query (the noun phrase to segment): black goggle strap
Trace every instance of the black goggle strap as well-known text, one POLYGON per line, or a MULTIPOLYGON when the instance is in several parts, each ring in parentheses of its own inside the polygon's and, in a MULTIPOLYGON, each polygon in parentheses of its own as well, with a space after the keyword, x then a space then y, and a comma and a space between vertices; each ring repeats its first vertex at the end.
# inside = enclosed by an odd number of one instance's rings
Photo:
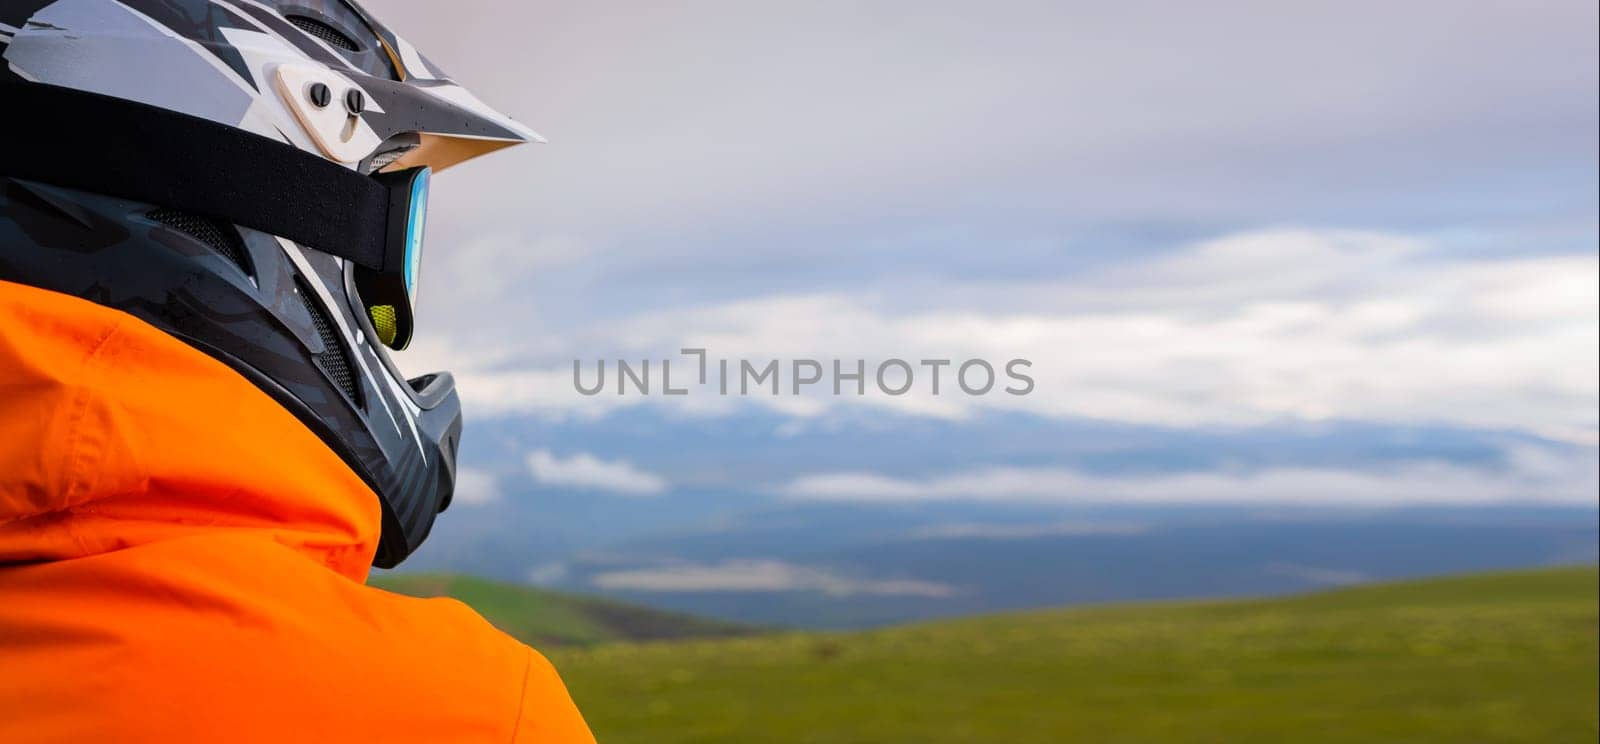
POLYGON ((396 328, 388 344, 400 349, 409 340, 412 310, 406 276, 416 170, 368 177, 284 143, 204 119, 124 99, 57 86, 31 83, 0 86, 0 176, 19 178, 196 213, 275 235, 357 263, 365 303, 393 307, 396 328))

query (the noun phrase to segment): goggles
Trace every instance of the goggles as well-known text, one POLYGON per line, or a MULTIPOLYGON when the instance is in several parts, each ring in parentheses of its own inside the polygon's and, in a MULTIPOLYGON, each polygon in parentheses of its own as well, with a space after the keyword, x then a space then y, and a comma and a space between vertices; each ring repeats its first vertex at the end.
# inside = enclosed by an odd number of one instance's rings
POLYGON ((379 340, 390 348, 403 349, 409 344, 414 326, 418 276, 423 246, 431 176, 431 170, 425 166, 392 173, 378 174, 372 178, 388 187, 390 200, 383 267, 375 270, 362 266, 355 271, 356 290, 366 306, 379 340))
POLYGON ((3 91, 11 116, 0 117, 0 141, 28 143, 28 147, 11 148, 0 162, 0 176, 19 178, 197 213, 284 238, 354 262, 357 288, 381 343, 402 350, 411 340, 431 175, 427 166, 367 176, 289 145, 230 126, 123 99, 43 84, 25 84, 3 91))

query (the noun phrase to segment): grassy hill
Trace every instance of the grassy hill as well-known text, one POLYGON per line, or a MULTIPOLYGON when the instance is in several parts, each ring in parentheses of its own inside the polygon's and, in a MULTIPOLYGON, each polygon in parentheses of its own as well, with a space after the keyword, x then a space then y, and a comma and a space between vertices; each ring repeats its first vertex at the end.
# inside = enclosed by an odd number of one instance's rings
POLYGON ((602 645, 550 653, 602 742, 924 743, 1143 742, 1595 742, 1597 735, 1597 622, 1597 571, 1584 568, 1473 576, 1365 587, 1282 599, 1131 605, 1001 615, 844 634, 797 633, 708 641, 602 645))
POLYGON ((372 578, 371 584, 386 590, 418 597, 446 596, 456 598, 475 608, 483 616, 505 632, 541 649, 627 640, 659 640, 731 636, 752 633, 752 627, 612 601, 451 574, 389 574, 372 578))

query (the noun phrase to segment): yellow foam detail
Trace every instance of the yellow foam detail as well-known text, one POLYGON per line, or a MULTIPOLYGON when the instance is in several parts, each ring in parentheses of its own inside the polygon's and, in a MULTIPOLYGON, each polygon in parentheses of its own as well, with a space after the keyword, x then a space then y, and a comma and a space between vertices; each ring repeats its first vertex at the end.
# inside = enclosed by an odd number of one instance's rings
POLYGON ((395 309, 392 305, 377 305, 369 308, 369 313, 373 323, 374 329, 380 341, 387 346, 392 346, 397 336, 397 315, 395 309))

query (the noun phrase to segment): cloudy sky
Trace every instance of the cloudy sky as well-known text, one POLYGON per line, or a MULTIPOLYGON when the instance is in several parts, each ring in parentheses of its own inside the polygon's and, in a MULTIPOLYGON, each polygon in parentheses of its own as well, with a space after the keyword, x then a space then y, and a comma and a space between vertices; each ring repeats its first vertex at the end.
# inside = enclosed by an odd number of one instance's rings
POLYGON ((436 182, 418 340, 402 365, 456 370, 473 422, 530 434, 467 452, 462 503, 493 504, 511 480, 632 500, 669 498, 687 487, 742 482, 756 498, 875 502, 887 500, 1402 503, 1593 500, 1599 408, 1596 5, 1584 2, 1377 3, 737 2, 567 4, 372 0, 367 5, 480 96, 550 138, 443 174, 436 182), (572 386, 572 360, 674 359, 674 375, 691 371, 684 346, 733 360, 1029 359, 1036 388, 1028 395, 830 395, 825 383, 801 395, 582 396, 572 386), (1103 468, 1080 456, 1115 431, 1119 447, 1149 467, 1103 468), (959 451, 904 434, 931 427, 975 443, 959 451), (702 433, 740 420, 760 423, 735 441, 702 433), (664 422, 653 441, 631 429, 643 414, 664 422), (1304 435, 1308 427, 1338 427, 1339 438, 1304 435))

